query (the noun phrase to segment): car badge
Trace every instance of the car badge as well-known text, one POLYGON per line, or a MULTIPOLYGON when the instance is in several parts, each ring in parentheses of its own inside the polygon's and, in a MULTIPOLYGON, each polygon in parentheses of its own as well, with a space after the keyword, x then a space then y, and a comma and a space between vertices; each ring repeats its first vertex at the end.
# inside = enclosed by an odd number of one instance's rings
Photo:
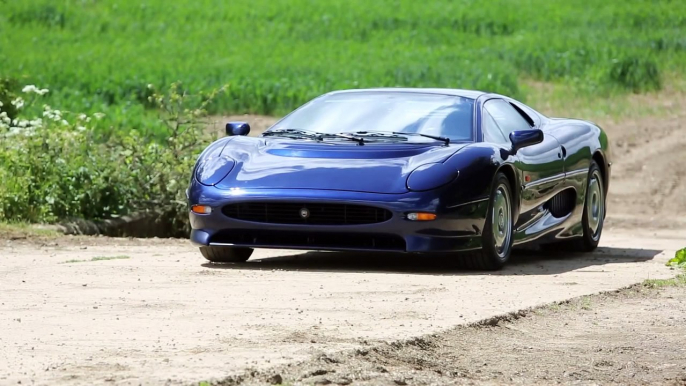
POLYGON ((300 217, 304 219, 305 219, 309 218, 310 214, 310 211, 306 208, 302 208, 301 210, 300 208, 300 217))

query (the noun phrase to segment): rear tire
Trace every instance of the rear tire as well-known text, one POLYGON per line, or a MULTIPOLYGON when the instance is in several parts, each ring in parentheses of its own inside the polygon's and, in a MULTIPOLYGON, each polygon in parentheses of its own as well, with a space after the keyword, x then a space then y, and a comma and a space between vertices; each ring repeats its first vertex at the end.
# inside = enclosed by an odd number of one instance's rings
POLYGON ((490 202, 486 220, 482 235, 482 250, 470 252, 460 258, 460 263, 466 268, 482 270, 500 270, 509 260, 513 243, 513 231, 514 227, 512 191, 508 178, 500 171, 495 178, 490 197, 490 202))
POLYGON ((248 260, 253 252, 253 248, 233 247, 207 246, 199 247, 201 255, 211 262, 215 263, 244 262, 248 260))
POLYGON ((541 250, 555 252, 565 251, 578 252, 591 252, 597 248, 602 232, 606 210, 606 197, 604 189, 604 183, 600 169, 596 162, 592 161, 588 172, 586 195, 584 199, 584 203, 582 219, 582 236, 571 240, 554 242, 554 243, 540 245, 541 250))
POLYGON ((599 167, 595 161, 592 161, 589 170, 585 200, 582 221, 583 233, 582 238, 575 243, 575 250, 583 252, 591 252, 597 248, 602 233, 606 211, 606 198, 603 178, 599 167))

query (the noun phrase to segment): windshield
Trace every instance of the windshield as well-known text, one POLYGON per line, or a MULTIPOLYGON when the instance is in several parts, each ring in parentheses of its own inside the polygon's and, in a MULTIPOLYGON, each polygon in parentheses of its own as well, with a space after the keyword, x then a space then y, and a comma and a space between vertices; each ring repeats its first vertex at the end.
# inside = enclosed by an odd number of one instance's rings
POLYGON ((300 130, 312 132, 329 133, 392 132, 446 137, 453 141, 473 141, 473 100, 456 96, 407 92, 371 92, 349 92, 329 94, 315 99, 302 106, 272 127, 268 131, 285 130, 300 130))

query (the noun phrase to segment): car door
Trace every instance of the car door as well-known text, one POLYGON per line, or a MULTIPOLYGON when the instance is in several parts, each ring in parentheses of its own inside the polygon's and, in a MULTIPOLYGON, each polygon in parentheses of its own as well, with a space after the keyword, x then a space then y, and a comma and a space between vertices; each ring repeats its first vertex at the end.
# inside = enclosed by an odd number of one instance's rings
MULTIPOLYGON (((514 164, 520 174, 521 187, 512 187, 520 190, 520 215, 515 228, 518 229, 523 227, 538 216, 540 207, 563 187, 564 175, 564 167, 562 159, 561 146, 557 139, 544 133, 544 139, 541 143, 520 149, 514 156, 514 164)), ((536 127, 536 122, 522 111, 517 109, 507 101, 502 99, 490 99, 484 103, 484 124, 489 119, 486 115, 490 116, 509 143, 509 134, 514 131, 529 130, 536 127)), ((484 131, 484 141, 486 139, 484 131)))

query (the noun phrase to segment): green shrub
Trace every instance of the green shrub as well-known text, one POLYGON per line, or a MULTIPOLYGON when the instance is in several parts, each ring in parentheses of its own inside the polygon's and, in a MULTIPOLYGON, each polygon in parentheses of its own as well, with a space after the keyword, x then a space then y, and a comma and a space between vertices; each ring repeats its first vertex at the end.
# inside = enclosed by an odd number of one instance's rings
POLYGON ((9 119, 14 119, 17 115, 17 110, 16 106, 12 103, 17 97, 16 90, 18 86, 16 81, 12 79, 8 78, 0 78, 0 111, 4 111, 7 115, 9 119))
POLYGON ((115 217, 132 211, 153 209, 159 211, 181 231, 185 228, 187 221, 185 190, 196 157, 211 139, 203 132, 205 109, 223 89, 207 94, 189 95, 177 83, 161 95, 153 87, 149 88, 149 103, 157 107, 161 115, 157 131, 165 136, 161 142, 142 135, 136 130, 116 132, 105 141, 99 141, 97 132, 102 130, 101 114, 86 115, 60 111, 44 104, 42 117, 25 118, 21 115, 47 91, 31 86, 25 87, 17 118, 9 119, 6 113, 0 111, 0 181, 0 221, 51 222, 74 217, 92 219, 115 217))
POLYGON ((675 253, 675 257, 669 260, 667 264, 667 265, 679 267, 686 268, 686 248, 683 248, 675 253))
POLYGON ((662 89, 662 82, 659 69, 657 63, 652 59, 635 56, 631 56, 613 62, 610 69, 609 74, 610 80, 615 84, 625 89, 635 92, 658 90, 662 89))
POLYGON ((42 5, 36 5, 32 7, 13 14, 9 18, 10 23, 25 25, 39 24, 48 27, 64 28, 66 23, 66 14, 53 5, 47 4, 42 5))

